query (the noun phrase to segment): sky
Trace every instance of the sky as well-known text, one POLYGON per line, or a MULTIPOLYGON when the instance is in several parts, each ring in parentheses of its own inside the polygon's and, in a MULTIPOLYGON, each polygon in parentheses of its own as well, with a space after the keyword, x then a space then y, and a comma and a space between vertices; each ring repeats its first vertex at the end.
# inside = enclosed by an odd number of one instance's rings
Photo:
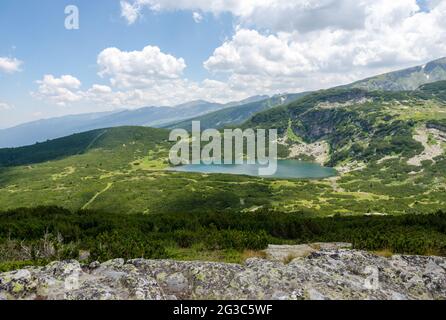
POLYGON ((446 0, 194 0, 38 0, 0 0, 0 129, 28 121, 72 114, 151 106, 171 106, 199 99, 220 102, 236 101, 255 95, 290 93, 321 89, 352 82, 366 77, 415 65, 446 56, 446 0), (75 6, 79 14, 78 29, 73 11, 66 11, 67 6, 75 6))

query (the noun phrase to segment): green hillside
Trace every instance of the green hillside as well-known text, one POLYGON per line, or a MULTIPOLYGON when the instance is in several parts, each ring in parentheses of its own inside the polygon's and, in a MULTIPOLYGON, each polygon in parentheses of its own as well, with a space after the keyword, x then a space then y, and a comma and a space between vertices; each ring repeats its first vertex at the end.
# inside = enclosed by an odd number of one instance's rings
POLYGON ((152 150, 157 146, 166 142, 168 137, 168 132, 164 130, 141 127, 120 127, 118 128, 101 129, 73 135, 25 147, 0 149, 0 167, 7 167, 40 163, 48 161, 57 160, 76 155, 83 155, 99 149, 103 151, 115 151, 124 146, 127 149, 131 149, 130 153, 135 153, 139 147, 142 154, 148 150, 152 150))
MULTIPOLYGON (((290 133, 308 143, 313 143, 317 141, 325 141, 329 144, 330 154, 327 164, 334 166, 347 162, 357 161, 366 162, 377 161, 387 156, 399 156, 407 159, 422 152, 423 145, 412 138, 416 130, 446 120, 446 112, 444 91, 446 87, 446 82, 439 82, 429 85, 425 85, 414 91, 396 92, 366 91, 359 89, 334 89, 316 92, 293 103, 257 114, 244 125, 245 127, 266 128, 278 128, 280 135, 287 137, 290 133)), ((292 139, 287 139, 287 145, 293 145, 292 139)))
POLYGON ((443 147, 443 136, 435 136, 429 130, 442 127, 446 117, 444 101, 440 96, 445 84, 437 83, 413 92, 368 92, 357 89, 350 90, 336 89, 313 93, 288 105, 275 108, 255 116, 245 125, 261 128, 278 128, 283 144, 281 149, 290 151, 288 156, 299 158, 306 155, 291 155, 290 150, 303 143, 309 144, 324 141, 329 145, 329 156, 326 163, 337 167, 342 175, 335 179, 311 180, 276 180, 242 176, 173 172, 168 170, 168 151, 171 144, 166 141, 168 130, 134 127, 106 129, 69 137, 25 148, 0 150, 4 166, 0 173, 0 202, 5 210, 21 206, 56 205, 72 209, 98 209, 121 213, 151 213, 225 211, 247 212, 263 208, 284 212, 302 211, 312 215, 327 216, 336 214, 349 215, 369 213, 400 214, 412 212, 432 212, 444 208, 446 200, 444 194, 446 184, 444 175, 437 173, 445 171, 446 163, 443 152, 433 159, 422 161, 418 165, 408 164, 409 160, 423 153, 424 145, 413 138, 420 129, 431 145, 443 147), (42 162, 50 159, 32 156, 45 153, 48 148, 55 155, 53 161, 42 162), (11 166, 14 162, 24 166, 11 166))

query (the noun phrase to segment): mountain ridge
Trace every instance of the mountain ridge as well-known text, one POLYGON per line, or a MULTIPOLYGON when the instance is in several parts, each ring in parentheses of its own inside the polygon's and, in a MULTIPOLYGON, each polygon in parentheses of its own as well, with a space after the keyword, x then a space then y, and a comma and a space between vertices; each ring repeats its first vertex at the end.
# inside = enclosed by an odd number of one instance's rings
POLYGON ((446 56, 429 62, 425 64, 407 68, 405 69, 394 71, 360 80, 348 85, 340 86, 338 88, 358 88, 371 91, 375 90, 398 91, 414 90, 422 85, 443 80, 446 80, 446 56))
POLYGON ((200 121, 202 130, 212 128, 220 129, 226 126, 235 126, 241 124, 257 113, 298 99, 309 93, 305 93, 276 95, 263 100, 255 101, 244 104, 231 107, 205 114, 197 117, 191 118, 178 122, 173 122, 167 125, 163 126, 163 128, 174 129, 181 128, 191 131, 191 121, 200 121))
MULTIPOLYGON (((102 118, 101 113, 96 113, 47 119, 23 124, 10 128, 0 130, 0 147, 15 147, 29 145, 34 143, 95 129, 117 126, 134 125, 171 128, 189 128, 192 120, 202 120, 204 128, 232 126, 241 124, 255 114, 290 102, 308 94, 308 92, 303 93, 278 95, 273 97, 261 96, 255 96, 236 102, 221 104, 199 100, 190 102, 174 107, 146 107, 133 110, 123 110, 114 112, 104 113, 102 118)), ((380 90, 391 91, 414 90, 422 85, 440 80, 446 80, 446 58, 441 58, 422 65, 392 72, 358 81, 351 84, 337 87, 348 89, 357 88, 369 91, 380 90)))
POLYGON ((172 107, 145 107, 132 110, 128 109, 99 113, 94 113, 75 115, 71 115, 54 118, 39 120, 0 130, 0 148, 15 147, 30 145, 35 143, 62 137, 91 130, 112 127, 124 126, 128 125, 133 126, 147 126, 158 127, 165 123, 183 119, 204 114, 231 106, 202 100, 198 100, 172 107))

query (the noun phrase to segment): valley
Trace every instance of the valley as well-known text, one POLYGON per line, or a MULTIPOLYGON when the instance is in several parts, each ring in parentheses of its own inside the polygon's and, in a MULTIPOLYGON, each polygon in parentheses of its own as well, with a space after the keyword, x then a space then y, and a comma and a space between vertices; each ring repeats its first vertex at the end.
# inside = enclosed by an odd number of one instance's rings
POLYGON ((309 161, 337 169, 338 176, 316 179, 296 179, 285 176, 264 178, 249 175, 221 173, 173 171, 169 163, 169 150, 174 143, 168 141, 169 130, 137 126, 116 127, 89 131, 24 147, 0 150, 0 199, 3 221, 0 225, 1 266, 5 271, 21 263, 39 264, 58 258, 76 258, 80 251, 90 252, 90 260, 142 256, 150 258, 200 259, 231 262, 239 262, 251 255, 256 255, 269 244, 296 244, 311 241, 336 241, 353 243, 354 249, 387 250, 401 253, 446 255, 446 243, 443 214, 446 204, 446 157, 445 153, 446 117, 446 81, 440 81, 409 91, 370 91, 354 88, 338 88, 309 93, 294 101, 256 113, 241 128, 277 128, 279 135, 279 156, 282 161, 309 161), (45 255, 39 247, 45 244, 54 249, 45 255))

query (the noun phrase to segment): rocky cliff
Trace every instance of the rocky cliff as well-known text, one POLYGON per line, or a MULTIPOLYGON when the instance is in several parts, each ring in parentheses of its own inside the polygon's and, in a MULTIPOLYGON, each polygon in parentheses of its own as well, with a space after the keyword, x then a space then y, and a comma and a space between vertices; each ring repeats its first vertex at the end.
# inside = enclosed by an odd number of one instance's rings
POLYGON ((32 267, 16 271, 0 274, 0 299, 130 299, 446 299, 446 258, 439 257, 407 256, 397 255, 387 258, 356 250, 341 249, 346 246, 328 245, 316 246, 272 247, 268 250, 270 259, 251 258, 244 265, 204 262, 183 262, 164 260, 159 261, 139 259, 127 261, 120 259, 82 266, 78 261, 54 262, 44 267, 32 267))

